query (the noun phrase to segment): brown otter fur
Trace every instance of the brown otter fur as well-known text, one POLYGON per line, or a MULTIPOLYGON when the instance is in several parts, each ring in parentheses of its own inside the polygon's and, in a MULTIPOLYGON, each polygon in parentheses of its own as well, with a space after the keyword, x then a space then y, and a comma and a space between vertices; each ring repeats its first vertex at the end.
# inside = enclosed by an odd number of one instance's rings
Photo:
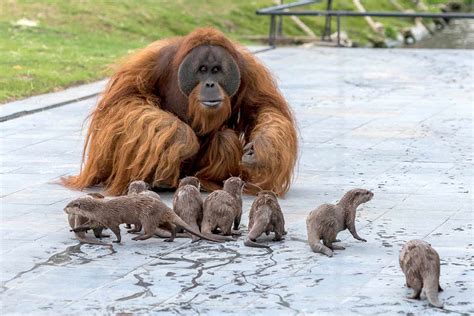
POLYGON ((203 218, 201 230, 204 234, 209 234, 219 228, 225 236, 229 236, 233 233, 239 234, 238 230, 242 214, 242 199, 241 195, 243 190, 244 182, 238 177, 231 177, 224 182, 223 190, 217 190, 208 195, 203 204, 203 218), (234 231, 231 229, 233 225, 234 231))
MULTIPOLYGON (((189 176, 180 180, 179 185, 174 195, 173 202, 173 209, 178 216, 195 229, 199 231, 203 215, 203 201, 200 192, 200 183, 198 178, 189 176)), ((193 235, 191 236, 194 242, 200 238, 193 235)))
MULTIPOLYGON (((149 189, 149 185, 145 182, 140 180, 137 180, 130 183, 128 189, 127 195, 131 195, 140 194, 149 196, 156 199, 161 200, 161 198, 159 194, 149 189)), ((156 228, 155 235, 162 238, 171 238, 171 232, 167 230, 160 228, 156 228)), ((137 227, 131 230, 131 224, 126 224, 125 228, 127 228, 129 233, 138 233, 137 227)), ((190 234, 177 233, 175 237, 180 237, 189 238, 190 234)), ((193 241, 195 236, 191 234, 193 237, 193 241)), ((179 231, 183 231, 180 228, 179 231)))
POLYGON ((316 209, 310 212, 306 220, 307 227, 308 239, 311 249, 315 252, 322 253, 330 257, 334 256, 332 250, 342 250, 346 248, 332 244, 336 241, 337 234, 347 228, 355 239, 365 242, 367 242, 356 233, 355 222, 356 210, 358 206, 371 200, 373 196, 372 192, 362 189, 354 189, 347 192, 343 197, 336 205, 330 204, 323 204, 316 209), (323 239, 323 245, 319 242, 323 239))
POLYGON ((243 243, 247 246, 252 247, 270 248, 269 247, 255 242, 258 237, 264 233, 268 235, 271 231, 275 233, 274 241, 278 241, 282 240, 285 233, 284 224, 285 223, 283 214, 276 195, 273 191, 260 191, 257 195, 251 207, 249 215, 249 232, 247 240, 243 243))
POLYGON ((149 187, 147 183, 141 180, 137 180, 130 183, 128 189, 127 195, 140 194, 148 195, 149 196, 157 199, 161 199, 160 195, 157 193, 153 191, 149 190, 149 187))
MULTIPOLYGON (((161 198, 158 193, 157 193, 153 191, 149 190, 149 185, 145 182, 141 180, 137 180, 131 182, 128 187, 127 195, 133 195, 140 194, 149 196, 156 199, 161 200, 161 198)), ((141 226, 138 230, 138 227, 133 227, 135 228, 131 229, 131 224, 127 223, 125 227, 129 233, 137 233, 141 231, 141 226)), ((156 230, 163 235, 164 234, 166 239, 171 237, 171 234, 167 231, 159 228, 156 230)))
POLYGON ((439 308, 443 308, 443 304, 438 300, 438 292, 443 290, 439 284, 440 270, 440 259, 438 253, 432 248, 430 244, 422 240, 411 240, 406 242, 401 251, 399 259, 400 266, 406 278, 406 284, 408 287, 413 289, 413 294, 410 298, 419 300, 421 291, 424 288, 426 296, 431 305, 439 308))
POLYGON ((150 238, 154 235, 156 228, 160 227, 171 231, 171 237, 165 241, 173 241, 175 237, 177 225, 184 228, 189 232, 207 240, 218 241, 202 235, 199 231, 195 230, 186 223, 161 201, 146 195, 136 194, 138 195, 122 196, 108 200, 85 198, 79 198, 72 201, 65 207, 64 211, 69 214, 79 215, 98 222, 106 227, 110 228, 117 238, 116 242, 120 242, 121 238, 119 225, 123 223, 130 223, 135 225, 136 229, 144 228, 144 235, 140 235, 133 238, 133 240, 144 240, 150 238))
MULTIPOLYGON (((106 228, 99 223, 88 219, 88 218, 78 215, 68 214, 68 220, 71 230, 74 231, 76 237, 79 241, 83 243, 94 244, 98 245, 111 246, 110 244, 107 244, 88 239, 85 234, 88 230, 92 229, 96 238, 109 237, 111 235, 106 235, 101 232, 106 228), (82 227, 82 229, 78 229, 76 228, 82 227)), ((91 198, 98 198, 102 199, 105 197, 99 193, 90 193, 85 196, 91 198)))
MULTIPOLYGON (((203 201, 200 192, 200 183, 198 178, 189 176, 182 179, 181 180, 174 196, 173 203, 173 209, 177 215, 192 227, 199 231, 203 217, 203 201)), ((225 241, 231 241, 234 239, 224 236, 214 235, 213 238, 225 241)), ((200 239, 193 235, 192 236, 193 241, 200 239)))

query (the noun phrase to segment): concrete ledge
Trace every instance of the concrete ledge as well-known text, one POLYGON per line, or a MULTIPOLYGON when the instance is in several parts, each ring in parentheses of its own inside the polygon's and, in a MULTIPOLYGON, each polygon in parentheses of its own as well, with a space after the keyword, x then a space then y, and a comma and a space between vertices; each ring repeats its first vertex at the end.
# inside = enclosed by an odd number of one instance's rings
POLYGON ((5 104, 0 106, 0 122, 2 122, 26 115, 36 113, 79 101, 97 96, 104 88, 108 79, 105 79, 100 81, 74 87, 58 92, 39 95, 5 104))

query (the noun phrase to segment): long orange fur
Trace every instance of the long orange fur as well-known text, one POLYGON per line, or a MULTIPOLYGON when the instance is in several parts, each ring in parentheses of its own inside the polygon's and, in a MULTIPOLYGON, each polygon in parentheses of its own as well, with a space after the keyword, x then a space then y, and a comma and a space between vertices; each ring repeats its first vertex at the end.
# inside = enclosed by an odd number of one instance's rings
POLYGON ((289 189, 297 154, 297 144, 296 125, 290 109, 269 72, 253 55, 240 45, 232 42, 216 29, 204 28, 196 30, 185 37, 157 41, 125 60, 111 78, 96 108, 92 113, 83 154, 83 165, 79 175, 62 179, 64 184, 72 188, 80 189, 101 183, 105 185, 109 194, 115 195, 122 194, 131 180, 144 180, 155 185, 177 186, 179 177, 183 175, 185 162, 192 161, 193 170, 186 170, 191 174, 196 174, 209 190, 222 186, 222 180, 231 175, 241 174, 244 180, 255 184, 263 189, 272 190, 281 195, 289 189), (236 95, 226 99, 217 116, 208 112, 198 104, 195 91, 189 96, 187 117, 183 118, 164 110, 162 101, 158 96, 157 91, 164 93, 179 93, 173 81, 182 61, 191 50, 200 45, 218 45, 224 47, 236 61, 241 73, 241 85, 236 95), (240 166, 243 144, 241 140, 245 143, 253 141, 255 153, 259 163, 256 167, 240 166))
POLYGON ((198 177, 204 189, 211 191, 221 188, 223 181, 232 176, 238 176, 241 174, 240 161, 243 153, 242 150, 242 145, 236 132, 231 129, 225 129, 216 132, 211 136, 207 145, 202 155, 196 165, 197 169, 196 177, 198 177))

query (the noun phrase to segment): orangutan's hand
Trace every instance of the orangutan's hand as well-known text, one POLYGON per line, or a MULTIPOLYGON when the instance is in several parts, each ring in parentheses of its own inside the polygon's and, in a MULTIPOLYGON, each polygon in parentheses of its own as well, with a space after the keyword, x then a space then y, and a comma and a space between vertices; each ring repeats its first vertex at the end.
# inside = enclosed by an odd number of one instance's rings
POLYGON ((254 146, 253 142, 248 142, 243 149, 244 152, 242 158, 242 164, 248 167, 254 167, 257 165, 257 161, 254 150, 254 146))

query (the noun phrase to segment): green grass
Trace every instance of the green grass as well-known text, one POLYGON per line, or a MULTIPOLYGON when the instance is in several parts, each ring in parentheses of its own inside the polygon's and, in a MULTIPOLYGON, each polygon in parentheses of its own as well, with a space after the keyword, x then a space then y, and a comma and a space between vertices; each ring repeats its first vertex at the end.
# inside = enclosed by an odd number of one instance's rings
MULTIPOLYGON (((6 0, 0 2, 0 103, 30 95, 52 91, 73 85, 93 81, 106 76, 110 73, 107 66, 119 58, 160 38, 186 34, 198 26, 215 26, 233 38, 239 39, 246 35, 259 34, 266 34, 268 29, 268 18, 256 17, 255 10, 272 4, 271 0, 250 1, 214 0, 139 0, 110 0, 106 1, 88 0, 54 0, 32 1, 6 0), (13 26, 14 22, 22 18, 39 21, 39 26, 32 28, 13 26)), ((284 26, 286 34, 300 34, 296 26, 289 24, 284 26)))
MULTIPOLYGON (((118 59, 142 47, 155 40, 170 36, 183 35, 200 26, 213 26, 221 30, 232 38, 245 42, 246 36, 255 35, 265 36, 268 32, 269 18, 254 15, 257 9, 273 5, 273 0, 73 0, 45 0, 37 1, 15 0, 0 0, 0 103, 36 94, 58 90, 70 86, 97 80, 110 74, 109 65, 118 59), (26 27, 14 26, 15 22, 23 18, 38 21, 38 27, 26 27)), ((351 38, 363 44, 369 41, 375 36, 362 18, 343 18, 342 29, 347 31, 351 38)), ((387 0, 362 0, 368 10, 396 10, 387 0)), ((301 19, 320 36, 323 27, 324 18, 305 17, 301 19)), ((394 30, 411 25, 411 20, 385 19, 380 21, 394 30)), ((289 18, 285 18, 283 31, 285 35, 304 35, 289 18)), ((355 10, 351 0, 336 0, 334 9, 355 10)), ((413 6, 411 0, 398 0, 402 5, 413 6)), ((314 4, 311 9, 324 9, 324 4, 314 4)), ((333 30, 337 29, 333 18, 333 30)), ((437 3, 441 1, 430 0, 437 3)))

